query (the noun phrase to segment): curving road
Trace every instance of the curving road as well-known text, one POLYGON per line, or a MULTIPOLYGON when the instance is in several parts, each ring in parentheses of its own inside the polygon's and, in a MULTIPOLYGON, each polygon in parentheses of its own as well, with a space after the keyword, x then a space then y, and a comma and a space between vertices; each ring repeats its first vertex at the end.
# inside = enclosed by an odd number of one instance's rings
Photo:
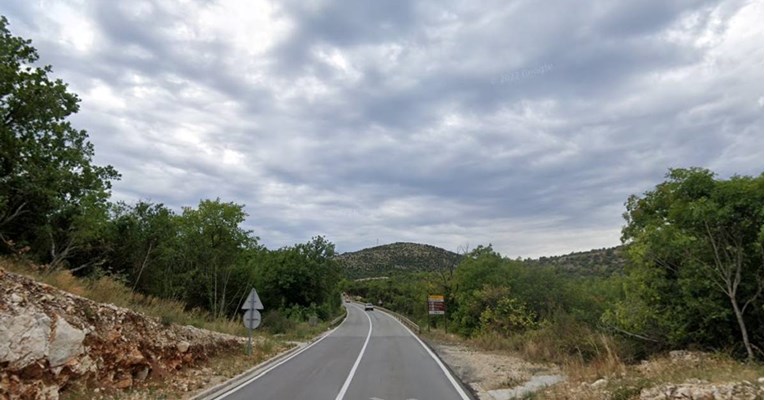
POLYGON ((308 400, 451 400, 467 400, 471 398, 429 349, 405 327, 388 314, 380 311, 365 311, 356 304, 345 304, 349 315, 342 324, 328 335, 278 364, 246 381, 242 385, 220 395, 215 399, 236 400, 277 399, 308 400))

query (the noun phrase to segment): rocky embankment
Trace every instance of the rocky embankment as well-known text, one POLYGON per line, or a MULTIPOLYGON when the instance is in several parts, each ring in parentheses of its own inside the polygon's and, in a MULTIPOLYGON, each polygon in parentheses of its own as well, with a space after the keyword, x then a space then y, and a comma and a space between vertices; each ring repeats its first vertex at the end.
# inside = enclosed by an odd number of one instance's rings
POLYGON ((98 387, 106 390, 129 388, 147 379, 164 377, 187 366, 192 366, 218 352, 238 350, 246 339, 199 329, 189 326, 164 325, 156 318, 147 317, 124 308, 94 302, 22 276, 0 269, 0 399, 57 399, 60 392, 76 384, 98 387))

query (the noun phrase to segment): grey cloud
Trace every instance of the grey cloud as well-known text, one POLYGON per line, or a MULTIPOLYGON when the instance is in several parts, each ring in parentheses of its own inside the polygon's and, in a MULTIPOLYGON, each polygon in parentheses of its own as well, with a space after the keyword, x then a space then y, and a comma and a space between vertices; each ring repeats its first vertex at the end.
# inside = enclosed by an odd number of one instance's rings
POLYGON ((304 2, 279 3, 277 16, 290 22, 288 33, 255 59, 248 59, 230 38, 203 34, 181 37, 171 28, 182 25, 198 30, 193 3, 183 8, 157 2, 136 17, 132 3, 88 2, 78 9, 95 27, 93 48, 87 53, 72 52, 53 37, 41 35, 67 22, 29 2, 11 2, 4 6, 14 32, 33 39, 43 59, 83 97, 83 109, 74 122, 91 132, 99 162, 114 164, 125 177, 115 185, 115 197, 127 200, 148 197, 176 208, 214 197, 247 204, 248 225, 269 247, 281 247, 324 233, 343 251, 396 240, 427 242, 454 250, 467 243, 488 243, 511 256, 545 255, 618 244, 624 199, 660 183, 668 167, 707 166, 724 176, 762 172, 762 23, 754 27, 760 37, 729 37, 732 43, 720 44, 742 7, 762 7, 750 2, 593 2, 541 4, 529 1, 481 3, 455 1, 434 3, 328 2, 317 9, 304 2), (127 104, 116 109, 86 96, 102 85, 127 104), (139 97, 137 91, 151 89, 150 95, 139 97))

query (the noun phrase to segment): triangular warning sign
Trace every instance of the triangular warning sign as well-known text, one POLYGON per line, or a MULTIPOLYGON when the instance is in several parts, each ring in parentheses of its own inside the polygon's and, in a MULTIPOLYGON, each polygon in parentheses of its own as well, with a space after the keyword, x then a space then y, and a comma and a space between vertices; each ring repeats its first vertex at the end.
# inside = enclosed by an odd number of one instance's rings
POLYGON ((260 310, 265 309, 254 287, 250 293, 247 299, 243 304, 242 309, 246 310, 251 309, 255 309, 260 310))

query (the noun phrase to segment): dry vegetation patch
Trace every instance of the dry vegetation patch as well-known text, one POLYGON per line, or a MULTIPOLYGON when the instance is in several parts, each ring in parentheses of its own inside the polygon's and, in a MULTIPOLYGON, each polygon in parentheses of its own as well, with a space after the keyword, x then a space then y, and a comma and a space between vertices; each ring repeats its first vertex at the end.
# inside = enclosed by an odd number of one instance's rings
POLYGON ((563 367, 570 377, 568 381, 551 387, 536 394, 534 398, 571 399, 611 399, 615 400, 638 399, 652 400, 687 399, 763 399, 762 379, 763 369, 762 364, 748 364, 740 362, 727 355, 684 351, 673 351, 668 354, 657 356, 633 365, 605 363, 601 360, 595 360, 590 363, 571 363, 563 367))

